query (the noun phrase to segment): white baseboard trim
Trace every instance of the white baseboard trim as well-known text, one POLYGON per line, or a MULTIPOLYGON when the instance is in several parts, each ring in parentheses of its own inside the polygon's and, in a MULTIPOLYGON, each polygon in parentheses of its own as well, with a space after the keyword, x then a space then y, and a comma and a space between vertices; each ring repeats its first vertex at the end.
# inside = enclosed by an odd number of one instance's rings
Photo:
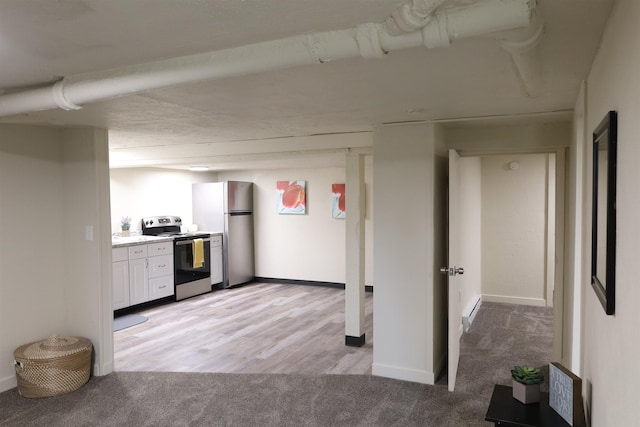
POLYGON ((482 294, 482 302, 490 302, 503 303, 525 305, 537 306, 546 307, 546 300, 541 298, 531 298, 515 297, 499 295, 482 294))
POLYGON ((15 375, 12 376, 0 379, 0 392, 3 392, 14 388, 17 387, 17 379, 15 375))
POLYGON ((101 365, 100 365, 96 363, 93 365, 93 370, 92 374, 95 376, 104 376, 109 374, 113 372, 114 371, 113 367, 113 362, 109 362, 104 364, 101 370, 101 365))
POLYGON ((376 363, 372 364, 372 375, 401 380, 425 384, 434 385, 435 383, 435 376, 433 372, 424 371, 394 366, 376 363))

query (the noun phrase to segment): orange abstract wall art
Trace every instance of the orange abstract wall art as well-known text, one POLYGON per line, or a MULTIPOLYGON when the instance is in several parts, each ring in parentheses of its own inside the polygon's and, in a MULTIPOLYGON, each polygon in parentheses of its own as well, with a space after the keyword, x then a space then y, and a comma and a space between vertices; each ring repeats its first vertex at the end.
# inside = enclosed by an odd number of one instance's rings
POLYGON ((332 184, 332 199, 331 203, 332 209, 332 218, 339 219, 346 219, 346 195, 345 184, 332 184))
POLYGON ((277 190, 276 194, 277 198, 277 214, 306 214, 306 181, 277 181, 277 190))

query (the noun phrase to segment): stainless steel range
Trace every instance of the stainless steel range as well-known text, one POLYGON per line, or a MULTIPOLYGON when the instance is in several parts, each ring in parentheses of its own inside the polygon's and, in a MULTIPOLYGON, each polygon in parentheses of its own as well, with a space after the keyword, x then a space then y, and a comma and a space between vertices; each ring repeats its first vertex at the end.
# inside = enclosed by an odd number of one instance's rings
POLYGON ((182 219, 177 216, 157 216, 142 218, 142 235, 173 237, 175 300, 180 300, 212 291, 210 276, 211 272, 210 257, 210 235, 201 233, 183 233, 181 229, 182 219))

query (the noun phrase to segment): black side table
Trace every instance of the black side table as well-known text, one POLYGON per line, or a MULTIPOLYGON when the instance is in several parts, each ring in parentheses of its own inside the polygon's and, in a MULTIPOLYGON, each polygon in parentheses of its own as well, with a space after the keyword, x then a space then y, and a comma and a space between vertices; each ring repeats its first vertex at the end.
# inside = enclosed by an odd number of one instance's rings
POLYGON ((489 406, 485 418, 486 421, 493 422, 495 426, 526 427, 569 427, 570 425, 553 409, 549 405, 549 394, 545 392, 540 392, 540 402, 525 405, 513 398, 512 391, 512 387, 501 385, 495 385, 489 406))

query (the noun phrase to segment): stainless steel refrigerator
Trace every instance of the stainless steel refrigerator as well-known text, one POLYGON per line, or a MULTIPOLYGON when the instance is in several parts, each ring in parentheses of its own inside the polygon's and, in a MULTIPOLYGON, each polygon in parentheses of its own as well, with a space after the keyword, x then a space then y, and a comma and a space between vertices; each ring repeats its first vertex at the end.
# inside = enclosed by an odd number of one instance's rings
POLYGON ((253 202, 253 186, 252 182, 230 181, 221 182, 193 184, 192 195, 193 223, 197 225, 200 231, 223 232, 223 278, 222 287, 226 288, 251 281, 255 276, 254 253, 253 202))

